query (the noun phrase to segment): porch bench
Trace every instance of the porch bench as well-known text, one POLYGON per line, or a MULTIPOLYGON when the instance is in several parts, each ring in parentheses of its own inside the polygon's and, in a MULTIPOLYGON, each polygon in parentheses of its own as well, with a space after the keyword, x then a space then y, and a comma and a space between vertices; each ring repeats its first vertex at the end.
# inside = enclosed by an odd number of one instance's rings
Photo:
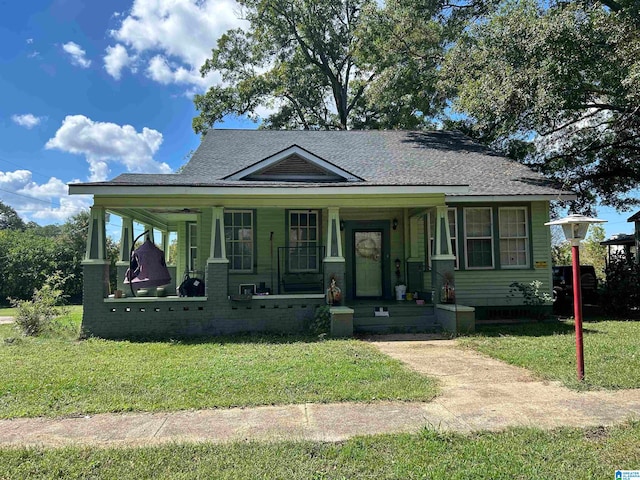
POLYGON ((284 274, 281 281, 282 291, 285 293, 323 293, 323 274, 319 273, 295 273, 291 274, 284 274))

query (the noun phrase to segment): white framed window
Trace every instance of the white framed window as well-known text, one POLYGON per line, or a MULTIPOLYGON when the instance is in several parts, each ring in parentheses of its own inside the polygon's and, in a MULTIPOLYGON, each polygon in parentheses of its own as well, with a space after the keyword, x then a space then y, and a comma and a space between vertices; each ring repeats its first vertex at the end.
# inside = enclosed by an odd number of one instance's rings
POLYGON ((229 270, 235 272, 242 272, 249 273, 253 271, 254 259, 254 243, 253 210, 230 210, 224 212, 225 237, 227 257, 229 261, 229 270))
POLYGON ((198 240, 198 229, 196 223, 187 223, 188 244, 188 270, 191 272, 195 272, 197 269, 197 262, 198 240))
POLYGON ((315 272, 319 270, 320 255, 318 250, 319 228, 319 222, 320 218, 318 210, 289 210, 288 267, 289 271, 294 272, 315 272))
POLYGON ((492 207, 480 207, 478 208, 464 208, 465 257, 467 269, 490 269, 494 268, 493 220, 492 207))
MULTIPOLYGON (((458 235, 457 214, 457 210, 454 206, 450 208, 447 208, 447 212, 450 234, 452 254, 456 256, 455 263, 455 269, 459 269, 459 257, 457 253, 457 241, 458 235)), ((428 214, 427 233, 428 242, 427 261, 428 267, 431 268, 431 259, 433 255, 435 232, 435 228, 436 214, 432 212, 428 214)))
POLYGON ((501 268, 525 268, 529 267, 529 238, 527 209, 524 207, 504 207, 498 209, 499 217, 499 228, 500 264, 501 268))

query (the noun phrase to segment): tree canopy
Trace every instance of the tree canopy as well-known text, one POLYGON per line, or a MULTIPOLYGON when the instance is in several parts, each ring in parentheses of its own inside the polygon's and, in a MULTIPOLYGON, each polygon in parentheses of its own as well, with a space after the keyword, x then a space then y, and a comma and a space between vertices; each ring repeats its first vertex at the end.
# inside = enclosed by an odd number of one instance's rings
POLYGON ((577 0, 541 2, 528 0, 387 0, 382 8, 372 0, 240 0, 247 27, 229 31, 221 37, 201 70, 203 75, 216 72, 222 80, 194 100, 200 114, 192 121, 195 132, 204 133, 228 115, 263 116, 261 128, 290 129, 457 128, 504 154, 531 166, 579 196, 572 209, 588 213, 596 200, 624 210, 638 201, 631 192, 640 181, 640 3, 636 0, 577 0))
POLYGON ((575 2, 540 3, 530 0, 504 2, 496 13, 473 25, 459 37, 448 53, 441 75, 441 83, 457 109, 470 117, 466 121, 469 132, 500 150, 512 154, 578 194, 577 210, 588 211, 597 199, 606 204, 623 208, 638 202, 629 191, 637 186, 640 178, 640 20, 637 1, 575 2))
POLYGON ((193 120, 194 131, 203 133, 226 115, 256 115, 260 112, 269 111, 261 126, 265 128, 330 129, 393 127, 416 128, 429 121, 434 107, 435 67, 439 60, 440 31, 437 22, 430 23, 428 28, 416 28, 415 16, 417 7, 423 9, 428 20, 433 14, 434 7, 427 2, 409 9, 407 0, 391 0, 383 12, 373 0, 241 0, 243 14, 250 28, 230 30, 220 38, 210 57, 202 67, 201 73, 218 72, 222 81, 203 95, 196 95, 194 100, 200 115, 193 120))
POLYGON ((27 227, 24 222, 13 208, 7 205, 0 201, 0 230, 23 230, 27 227))

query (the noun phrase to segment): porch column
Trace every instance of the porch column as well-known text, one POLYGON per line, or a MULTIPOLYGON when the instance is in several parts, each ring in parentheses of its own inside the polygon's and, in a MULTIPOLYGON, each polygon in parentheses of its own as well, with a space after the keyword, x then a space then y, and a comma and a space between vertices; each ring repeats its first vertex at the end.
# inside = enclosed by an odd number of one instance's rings
POLYGON ((455 279, 454 275, 455 267, 455 257, 452 252, 451 245, 451 238, 448 219, 447 206, 436 206, 434 245, 432 254, 432 267, 431 271, 432 275, 432 290, 434 294, 433 303, 441 303, 445 300, 442 297, 442 288, 447 282, 450 287, 455 287, 455 279))
POLYGON ((409 218, 409 231, 408 235, 409 241, 409 249, 408 247, 409 256, 406 267, 407 271, 407 287, 409 292, 424 292, 424 259, 420 254, 419 234, 420 232, 420 220, 421 216, 414 215, 409 218))
POLYGON ((328 207, 328 223, 326 245, 326 254, 323 260, 324 272, 323 276, 325 289, 329 287, 332 278, 335 278, 337 286, 341 289, 344 299, 345 289, 345 259, 343 255, 341 235, 340 228, 339 207, 328 207))
POLYGON ((91 209, 85 257, 82 262, 83 270, 83 317, 97 314, 100 310, 104 299, 109 295, 109 271, 110 263, 106 255, 105 212, 104 207, 99 207, 93 206, 91 209))
POLYGON ((175 264, 169 264, 170 256, 169 250, 170 248, 169 236, 170 232, 167 230, 161 230, 162 238, 162 245, 161 247, 164 253, 165 257, 165 262, 171 278, 171 282, 164 287, 168 295, 172 295, 176 294, 176 287, 180 284, 182 280, 177 278, 177 268, 175 264))
POLYGON ((129 217, 122 217, 122 222, 120 244, 120 248, 118 260, 116 263, 117 275, 117 289, 125 291, 124 278, 127 270, 130 264, 130 257, 131 243, 133 240, 133 219, 129 217))
POLYGON ((148 231, 147 236, 151 241, 153 243, 155 243, 154 232, 154 227, 150 225, 146 224, 144 226, 144 230, 147 231, 148 231))
POLYGON ((205 279, 205 293, 209 300, 222 301, 226 301, 228 294, 228 260, 226 254, 226 246, 224 232, 224 207, 217 206, 212 208, 211 236, 211 240, 209 256, 207 260, 205 279))

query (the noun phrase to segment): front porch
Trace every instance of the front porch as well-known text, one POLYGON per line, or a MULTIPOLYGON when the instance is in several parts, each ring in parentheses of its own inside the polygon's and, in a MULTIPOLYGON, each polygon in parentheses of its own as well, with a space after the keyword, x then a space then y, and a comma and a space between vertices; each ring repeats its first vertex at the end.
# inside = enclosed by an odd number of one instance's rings
MULTIPOLYGON (((439 292, 444 267, 453 262, 447 254, 432 255, 433 270, 425 268, 425 212, 447 215, 444 206, 374 208, 334 207, 294 209, 268 207, 264 208, 205 207, 201 204, 169 208, 151 207, 121 208, 98 200, 93 208, 84 269, 84 303, 83 328, 86 334, 104 337, 131 337, 204 336, 258 331, 299 332, 305 328, 318 306, 326 304, 326 291, 333 278, 343 293, 342 304, 356 307, 355 331, 433 331, 439 329, 432 306, 395 302, 395 284, 404 283, 410 293, 418 292, 421 298, 430 300, 432 288, 439 292), (123 283, 129 260, 135 223, 149 231, 150 238, 164 250, 172 282, 168 285, 132 295, 129 285, 123 283), (110 265, 105 258, 105 215, 108 211, 122 218, 119 260, 116 264, 118 283, 113 290, 108 283, 110 265), (205 294, 201 297, 180 297, 175 293, 185 272, 205 282, 205 294), (392 315, 387 317, 364 314, 366 303, 366 311, 385 304, 392 305, 392 315), (175 259, 169 256, 171 231, 177 239, 175 259)), ((434 249, 447 243, 447 222, 443 220, 435 231, 434 249)))

